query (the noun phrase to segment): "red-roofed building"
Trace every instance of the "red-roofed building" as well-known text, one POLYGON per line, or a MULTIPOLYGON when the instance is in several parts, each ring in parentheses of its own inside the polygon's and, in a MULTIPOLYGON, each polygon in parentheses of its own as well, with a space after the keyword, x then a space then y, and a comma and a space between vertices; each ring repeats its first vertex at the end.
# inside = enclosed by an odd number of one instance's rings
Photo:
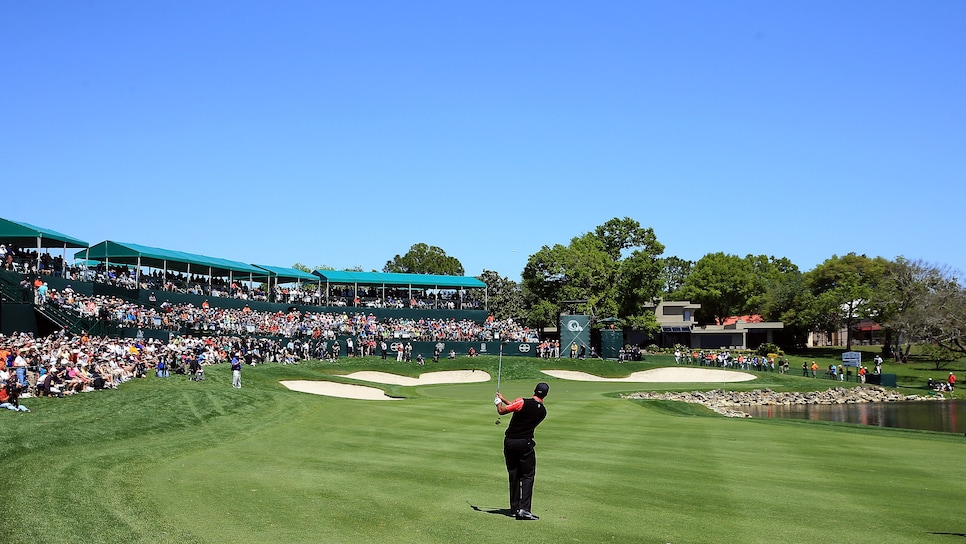
POLYGON ((655 308, 655 316, 661 328, 660 344, 665 347, 681 344, 695 349, 754 349, 765 342, 774 343, 774 331, 781 331, 784 327, 783 322, 765 322, 760 315, 737 316, 726 318, 721 324, 701 326, 697 325, 694 319, 694 311, 700 309, 701 305, 687 301, 661 301, 655 308))
POLYGON ((727 326, 736 324, 738 321, 742 321, 746 323, 760 323, 764 322, 763 318, 759 315, 755 314, 756 315, 735 316, 729 317, 724 319, 723 322, 717 323, 720 325, 727 326))

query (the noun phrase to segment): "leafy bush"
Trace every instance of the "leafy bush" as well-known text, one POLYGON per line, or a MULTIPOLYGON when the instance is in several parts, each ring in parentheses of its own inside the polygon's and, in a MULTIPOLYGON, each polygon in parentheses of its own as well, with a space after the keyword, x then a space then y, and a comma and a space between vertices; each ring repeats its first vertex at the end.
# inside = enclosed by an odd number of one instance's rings
POLYGON ((780 349, 776 344, 765 342, 767 343, 763 343, 757 348, 756 353, 761 356, 767 356, 770 354, 774 354, 783 355, 783 353, 780 349))

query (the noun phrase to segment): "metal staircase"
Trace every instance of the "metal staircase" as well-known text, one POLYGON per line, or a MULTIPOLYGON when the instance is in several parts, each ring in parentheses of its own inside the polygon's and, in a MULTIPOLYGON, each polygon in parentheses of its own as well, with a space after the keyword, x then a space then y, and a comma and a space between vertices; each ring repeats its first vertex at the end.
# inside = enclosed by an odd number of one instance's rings
POLYGON ((2 296, 4 303, 28 303, 33 301, 22 301, 23 296, 20 284, 23 278, 21 274, 12 271, 2 270, 0 273, 0 296, 2 296))
POLYGON ((62 328, 69 333, 80 335, 91 331, 97 325, 86 318, 81 317, 65 309, 52 304, 48 304, 43 307, 35 306, 35 311, 56 325, 62 328))

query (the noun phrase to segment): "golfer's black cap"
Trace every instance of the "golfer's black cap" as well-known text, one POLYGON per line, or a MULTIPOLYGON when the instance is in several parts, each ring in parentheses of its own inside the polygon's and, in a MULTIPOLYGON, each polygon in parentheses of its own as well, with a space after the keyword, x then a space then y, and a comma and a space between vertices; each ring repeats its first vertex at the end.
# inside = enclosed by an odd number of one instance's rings
POLYGON ((534 392, 534 395, 540 398, 545 398, 549 391, 549 386, 546 382, 541 382, 536 385, 534 392))

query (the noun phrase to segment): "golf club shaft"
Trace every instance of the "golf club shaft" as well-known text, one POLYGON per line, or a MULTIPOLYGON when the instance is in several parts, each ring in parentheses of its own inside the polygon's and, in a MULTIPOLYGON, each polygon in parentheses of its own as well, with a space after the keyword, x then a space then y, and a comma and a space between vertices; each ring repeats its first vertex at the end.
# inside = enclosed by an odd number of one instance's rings
POLYGON ((498 370, 498 384, 497 391, 499 394, 500 390, 502 370, 502 361, 503 349, 501 344, 500 350, 498 370))

